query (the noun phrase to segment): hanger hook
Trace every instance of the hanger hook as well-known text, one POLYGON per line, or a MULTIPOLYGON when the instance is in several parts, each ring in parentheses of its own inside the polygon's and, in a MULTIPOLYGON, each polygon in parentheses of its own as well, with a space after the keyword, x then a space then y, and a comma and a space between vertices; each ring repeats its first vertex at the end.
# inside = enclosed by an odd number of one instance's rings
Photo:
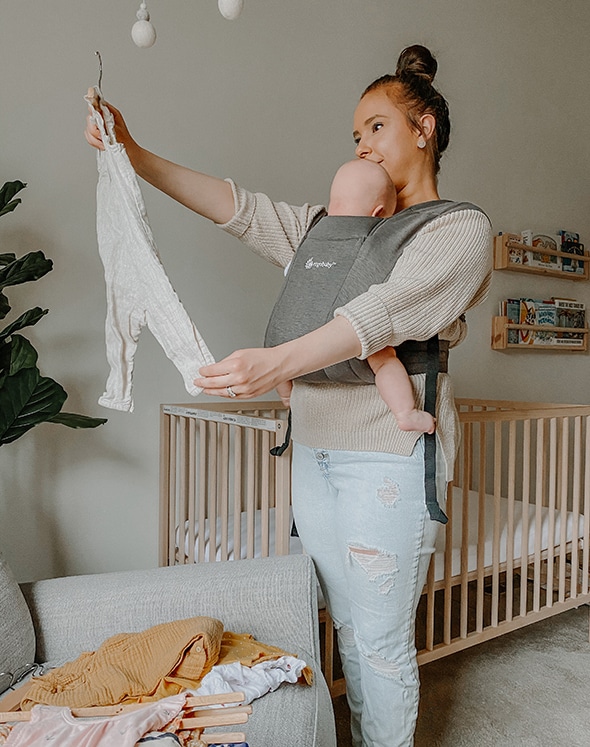
POLYGON ((102 78, 103 68, 101 55, 99 51, 96 51, 95 54, 98 58, 99 62, 99 70, 98 89, 101 91, 102 78))

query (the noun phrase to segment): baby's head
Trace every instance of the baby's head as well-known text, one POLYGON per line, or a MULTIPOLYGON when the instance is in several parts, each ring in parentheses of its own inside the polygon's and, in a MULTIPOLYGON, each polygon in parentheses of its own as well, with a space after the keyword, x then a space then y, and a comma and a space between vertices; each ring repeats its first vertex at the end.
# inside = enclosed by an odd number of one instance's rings
POLYGON ((383 167, 376 163, 365 159, 356 159, 346 163, 337 171, 332 183, 328 208, 328 215, 388 217, 394 213, 397 199, 396 191, 391 179, 383 167))

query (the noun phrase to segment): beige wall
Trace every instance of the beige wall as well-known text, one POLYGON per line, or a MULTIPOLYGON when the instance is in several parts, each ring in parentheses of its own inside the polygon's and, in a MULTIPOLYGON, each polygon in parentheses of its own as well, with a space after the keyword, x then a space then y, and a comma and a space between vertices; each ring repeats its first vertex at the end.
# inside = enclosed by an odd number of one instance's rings
MULTIPOLYGON (((40 303, 52 312, 30 333, 39 350, 42 371, 60 381, 70 394, 69 409, 109 417, 107 426, 85 433, 45 424, 0 451, 0 544, 20 579, 157 565, 158 404, 188 400, 179 376, 147 331, 142 336, 136 362, 134 414, 103 411, 96 403, 108 374, 103 345, 104 287, 94 232, 95 156, 82 139, 85 90, 97 81, 96 48, 103 54, 103 93, 124 111, 135 137, 159 154, 295 203, 324 201, 332 172, 352 154, 351 117, 358 94, 376 76, 393 69, 400 48, 415 41, 431 46, 440 61, 439 85, 449 100, 454 128, 451 146, 443 161, 441 196, 474 201, 486 209, 498 231, 574 229, 590 244, 587 73, 589 66, 590 5, 584 0, 512 0, 459 2, 455 0, 300 0, 286 4, 247 0, 242 18, 230 23, 219 16, 215 0, 152 0, 148 3, 159 38, 153 49, 136 49, 129 36, 139 2, 104 0, 100 4, 70 0, 0 0, 0 180, 21 179, 29 183, 18 212, 0 220, 0 251, 44 250, 55 262, 55 271, 41 282, 10 291, 17 310, 40 303)), ((212 226, 146 186, 144 191, 153 229, 170 278, 217 358, 261 341, 266 318, 282 279, 279 271, 255 257, 212 226)), ((590 302, 586 285, 496 272, 489 301, 469 316, 470 336, 451 360, 458 395, 582 402, 590 401, 587 355, 492 352, 489 347, 490 321, 500 299, 509 295, 566 295, 590 302)))

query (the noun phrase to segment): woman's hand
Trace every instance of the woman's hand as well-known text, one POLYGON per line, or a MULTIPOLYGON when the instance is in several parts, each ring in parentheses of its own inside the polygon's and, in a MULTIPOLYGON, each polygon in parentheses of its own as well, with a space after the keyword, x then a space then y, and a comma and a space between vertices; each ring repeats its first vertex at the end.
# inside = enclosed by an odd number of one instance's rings
MULTIPOLYGON (((112 114, 114 118, 115 125, 114 129, 117 142, 125 146, 128 155, 139 147, 132 137, 128 129, 122 114, 114 107, 106 102, 102 102, 112 114)), ((104 150, 104 146, 101 138, 99 129, 93 120, 92 114, 88 113, 84 135, 88 143, 92 146, 100 150, 104 150)))
POLYGON ((263 395, 290 379, 283 366, 280 346, 275 348, 259 348, 238 350, 219 362, 205 366, 200 369, 201 378, 195 379, 195 385, 203 388, 204 393, 209 395, 247 399, 263 395))
POLYGON ((204 393, 216 396, 247 399, 265 394, 284 382, 311 372, 319 370, 361 354, 362 346, 351 324, 342 316, 338 316, 316 330, 292 341, 270 348, 259 348, 239 350, 219 362, 200 368, 201 378, 195 379, 195 384, 203 389, 204 393))

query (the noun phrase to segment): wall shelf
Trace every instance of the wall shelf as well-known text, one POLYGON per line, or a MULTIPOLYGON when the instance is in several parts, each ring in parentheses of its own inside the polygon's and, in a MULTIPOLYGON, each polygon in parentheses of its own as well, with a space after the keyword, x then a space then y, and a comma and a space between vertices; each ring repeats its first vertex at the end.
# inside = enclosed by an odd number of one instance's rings
POLYGON ((503 234, 495 237, 494 244, 494 269, 528 273, 542 275, 564 279, 582 281, 590 279, 590 255, 586 252, 582 255, 568 253, 539 247, 535 247, 522 243, 515 234, 503 234), (563 270, 556 266, 551 266, 550 260, 531 265, 533 252, 547 258, 556 257, 563 259, 583 261, 583 272, 574 272, 563 270))
POLYGON ((528 351, 532 350, 537 351, 558 350, 562 352, 585 352, 587 349, 589 328, 563 327, 552 325, 531 325, 510 323, 507 316, 493 316, 492 321, 492 349, 497 350, 515 349, 528 351), (556 333, 569 332, 583 335, 581 344, 575 345, 563 343, 559 344, 551 343, 508 343, 508 330, 520 330, 550 332, 556 333))

